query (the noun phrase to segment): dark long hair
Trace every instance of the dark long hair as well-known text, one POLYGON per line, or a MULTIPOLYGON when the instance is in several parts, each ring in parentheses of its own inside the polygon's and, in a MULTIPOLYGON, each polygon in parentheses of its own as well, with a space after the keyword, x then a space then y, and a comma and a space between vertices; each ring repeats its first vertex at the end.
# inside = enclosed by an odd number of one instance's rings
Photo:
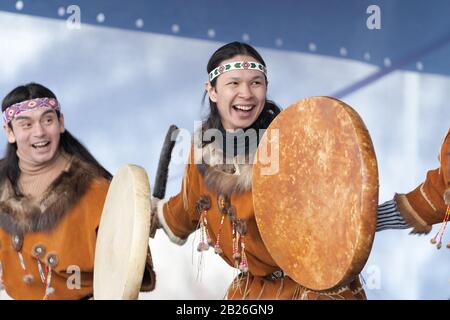
MULTIPOLYGON (((251 46, 245 43, 237 42, 231 42, 221 47, 213 53, 207 65, 207 70, 208 74, 217 67, 225 60, 230 59, 238 55, 246 55, 252 57, 265 66, 267 65, 260 54, 251 46)), ((261 113, 257 119, 250 127, 257 130, 262 129, 266 129, 273 120, 282 110, 272 101, 266 99, 264 107, 261 113)), ((202 130, 203 132, 209 129, 216 129, 223 130, 220 115, 216 103, 209 99, 210 110, 208 115, 202 126, 202 130)), ((211 81, 211 85, 215 88, 217 77, 211 81)), ((267 79, 265 76, 266 83, 268 83, 267 79)))
MULTIPOLYGON (((2 112, 11 105, 36 98, 52 98, 57 99, 54 93, 46 87, 36 83, 30 83, 16 88, 6 95, 2 102, 2 112)), ((76 138, 66 129, 60 136, 60 147, 67 153, 71 155, 75 155, 87 163, 91 164, 99 170, 100 175, 111 181, 112 176, 76 138)), ((4 158, 0 160, 0 181, 8 177, 12 184, 15 185, 20 174, 20 170, 18 164, 17 147, 16 143, 8 143, 4 158)), ((60 119, 60 113, 58 110, 57 113, 58 119, 60 119)), ((12 129, 11 122, 7 125, 12 129)))

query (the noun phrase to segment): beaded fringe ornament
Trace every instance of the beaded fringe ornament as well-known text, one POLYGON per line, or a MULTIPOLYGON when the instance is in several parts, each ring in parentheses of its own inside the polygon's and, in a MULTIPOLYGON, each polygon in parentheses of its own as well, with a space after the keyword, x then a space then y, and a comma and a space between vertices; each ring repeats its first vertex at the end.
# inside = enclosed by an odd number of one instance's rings
MULTIPOLYGON (((54 288, 52 287, 51 286, 52 274, 52 270, 49 266, 45 266, 47 272, 46 276, 45 273, 41 263, 39 259, 38 258, 37 263, 37 264, 41 281, 44 284, 45 288, 45 293, 43 299, 43 300, 47 300, 49 296, 55 292, 54 288)), ((27 271, 22 253, 18 252, 20 263, 24 273, 23 280, 28 286, 34 282, 34 276, 30 273, 27 271)))
POLYGON ((230 218, 232 225, 232 251, 235 267, 240 270, 244 274, 248 272, 248 265, 246 256, 245 251, 245 237, 247 230, 245 221, 237 218, 236 211, 235 207, 230 205, 228 209, 228 214, 230 218))
POLYGON ((217 200, 218 209, 221 214, 219 229, 215 243, 213 243, 208 231, 207 212, 211 207, 211 203, 208 196, 203 196, 197 201, 196 208, 197 213, 200 215, 199 223, 200 233, 200 241, 197 247, 198 252, 207 251, 212 245, 214 249, 215 254, 222 254, 223 250, 221 246, 221 237, 225 219, 228 215, 232 225, 232 256, 234 260, 236 268, 240 270, 244 274, 248 272, 248 264, 245 249, 245 236, 247 231, 246 224, 244 220, 237 219, 235 207, 231 205, 229 197, 224 194, 219 194, 217 200))
POLYGON ((52 274, 52 270, 51 268, 47 266, 47 276, 46 283, 44 283, 46 286, 45 291, 45 295, 43 299, 43 300, 47 300, 49 296, 53 294, 55 291, 53 287, 51 287, 52 274))
POLYGON ((220 239, 222 231, 225 216, 226 215, 222 214, 221 220, 219 228, 219 232, 217 236, 216 242, 214 246, 214 252, 217 254, 222 254, 223 252, 223 251, 220 245, 220 239))
POLYGON ((221 220, 217 237, 216 242, 214 246, 214 252, 217 254, 221 254, 224 252, 223 251, 220 245, 220 240, 224 222, 225 218, 225 216, 230 212, 228 212, 231 205, 230 200, 228 196, 224 194, 219 194, 217 200, 217 204, 219 211, 221 214, 221 220))
POLYGON ((243 220, 241 220, 237 219, 235 225, 236 231, 236 235, 237 239, 236 242, 240 245, 241 249, 241 253, 236 255, 237 258, 236 263, 239 262, 238 264, 238 268, 242 273, 246 274, 248 271, 248 264, 246 254, 245 239, 247 231, 246 222, 243 220))
POLYGON ((238 267, 238 263, 240 259, 241 255, 239 252, 239 244, 240 236, 238 232, 236 230, 235 222, 233 222, 232 234, 233 240, 233 244, 232 251, 233 255, 232 256, 235 262, 236 269, 238 267))
POLYGON ((209 238, 209 233, 207 229, 207 221, 206 216, 207 210, 204 210, 201 215, 200 220, 200 242, 197 247, 197 251, 201 252, 203 251, 207 251, 212 243, 212 241, 210 237, 209 238))
POLYGON ((197 250, 200 252, 207 251, 212 243, 209 233, 207 229, 207 212, 211 206, 210 198, 207 196, 202 196, 197 202, 196 206, 196 210, 199 215, 200 213, 199 225, 200 223, 200 242, 197 247, 197 250))
MULTIPOLYGON (((446 211, 443 221, 436 235, 431 239, 431 243, 436 246, 438 250, 441 249, 442 245, 442 239, 446 229, 448 222, 450 219, 450 205, 448 205, 446 211), (439 240, 436 239, 439 237, 439 240)), ((450 242, 449 242, 446 247, 449 249, 450 249, 450 242)))
POLYGON ((49 266, 45 266, 47 274, 47 276, 46 276, 43 268, 41 263, 38 259, 37 261, 38 267, 41 280, 41 281, 45 286, 45 295, 43 299, 43 300, 47 300, 49 295, 53 294, 55 290, 54 289, 51 285, 52 274, 52 270, 49 266))
POLYGON ((240 278, 239 275, 239 266, 241 255, 240 250, 239 252, 240 242, 240 235, 238 231, 237 230, 237 221, 235 209, 232 205, 229 210, 229 215, 232 225, 232 257, 234 262, 234 266, 237 273, 236 274, 234 278, 240 278))
POLYGON ((206 195, 200 197, 200 199, 196 203, 195 210, 200 216, 198 224, 198 228, 200 229, 200 241, 197 247, 197 251, 200 252, 199 261, 198 260, 197 280, 200 280, 202 276, 203 266, 203 252, 208 250, 212 244, 207 227, 207 213, 211 206, 210 198, 206 195))
POLYGON ((28 285, 32 284, 34 281, 34 276, 30 273, 27 271, 22 253, 18 251, 18 255, 21 267, 22 267, 23 273, 24 274, 22 279, 24 283, 25 283, 28 285))

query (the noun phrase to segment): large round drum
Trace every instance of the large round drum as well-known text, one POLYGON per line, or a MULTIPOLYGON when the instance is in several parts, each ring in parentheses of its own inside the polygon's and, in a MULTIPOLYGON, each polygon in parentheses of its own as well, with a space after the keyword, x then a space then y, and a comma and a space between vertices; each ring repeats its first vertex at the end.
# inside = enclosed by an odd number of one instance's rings
POLYGON ((107 299, 137 299, 139 294, 144 273, 149 240, 151 207, 150 200, 150 191, 149 180, 145 169, 134 165, 123 165, 117 172, 111 182, 105 202, 97 237, 94 270, 94 299, 98 300, 107 299))
POLYGON ((341 101, 326 97, 314 97, 299 101, 281 112, 274 120, 266 131, 258 147, 257 160, 253 168, 253 199, 257 224, 266 247, 277 264, 296 282, 310 289, 319 291, 337 288, 350 282, 361 272, 368 258, 373 242, 376 226, 376 213, 378 201, 378 174, 376 157, 368 131, 356 111, 341 101), (267 170, 266 146, 271 153, 270 160, 278 153, 278 163, 270 163, 271 167, 278 165, 278 170, 267 170))

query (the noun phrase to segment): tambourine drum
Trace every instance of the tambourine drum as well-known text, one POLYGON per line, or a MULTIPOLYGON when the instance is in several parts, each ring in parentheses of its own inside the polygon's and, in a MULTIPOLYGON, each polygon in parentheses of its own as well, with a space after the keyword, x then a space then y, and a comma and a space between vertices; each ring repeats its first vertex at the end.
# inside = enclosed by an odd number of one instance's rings
POLYGON ((144 273, 149 241, 151 204, 150 199, 150 189, 149 180, 145 169, 134 165, 123 165, 117 172, 111 182, 105 202, 97 237, 94 270, 94 300, 100 300, 137 299, 139 294, 144 273))
POLYGON ((263 240, 270 254, 282 270, 296 282, 310 289, 320 291, 334 289, 349 283, 362 271, 370 253, 376 229, 376 213, 378 201, 378 174, 376 157, 370 136, 362 120, 355 110, 341 101, 327 97, 313 97, 299 101, 282 111, 267 129, 258 147, 256 161, 253 167, 253 198, 256 220, 263 240), (271 155, 269 159, 274 159, 274 154, 278 154, 278 162, 267 163, 266 153, 271 155), (267 170, 268 165, 278 164, 277 170, 267 170))

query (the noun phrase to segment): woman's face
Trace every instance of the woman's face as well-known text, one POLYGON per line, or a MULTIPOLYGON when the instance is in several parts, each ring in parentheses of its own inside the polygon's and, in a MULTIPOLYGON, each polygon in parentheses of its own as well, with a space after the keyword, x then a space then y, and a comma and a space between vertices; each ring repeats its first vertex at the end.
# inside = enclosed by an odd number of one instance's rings
MULTIPOLYGON (((256 70, 239 70, 227 71, 216 78, 216 84, 213 88, 208 81, 206 86, 210 99, 217 104, 218 109, 223 127, 228 130, 243 129, 251 126, 256 120, 262 111, 265 105, 267 89, 267 84, 263 73, 256 70)), ((220 65, 235 61, 257 61, 253 57, 245 55, 237 55, 230 59, 222 61, 220 65)))
POLYGON ((5 123, 4 127, 9 143, 16 143, 19 155, 37 164, 42 164, 52 159, 59 148, 60 136, 64 131, 64 119, 61 113, 59 120, 55 110, 44 108, 31 110, 16 117, 11 121, 12 129, 5 123))

